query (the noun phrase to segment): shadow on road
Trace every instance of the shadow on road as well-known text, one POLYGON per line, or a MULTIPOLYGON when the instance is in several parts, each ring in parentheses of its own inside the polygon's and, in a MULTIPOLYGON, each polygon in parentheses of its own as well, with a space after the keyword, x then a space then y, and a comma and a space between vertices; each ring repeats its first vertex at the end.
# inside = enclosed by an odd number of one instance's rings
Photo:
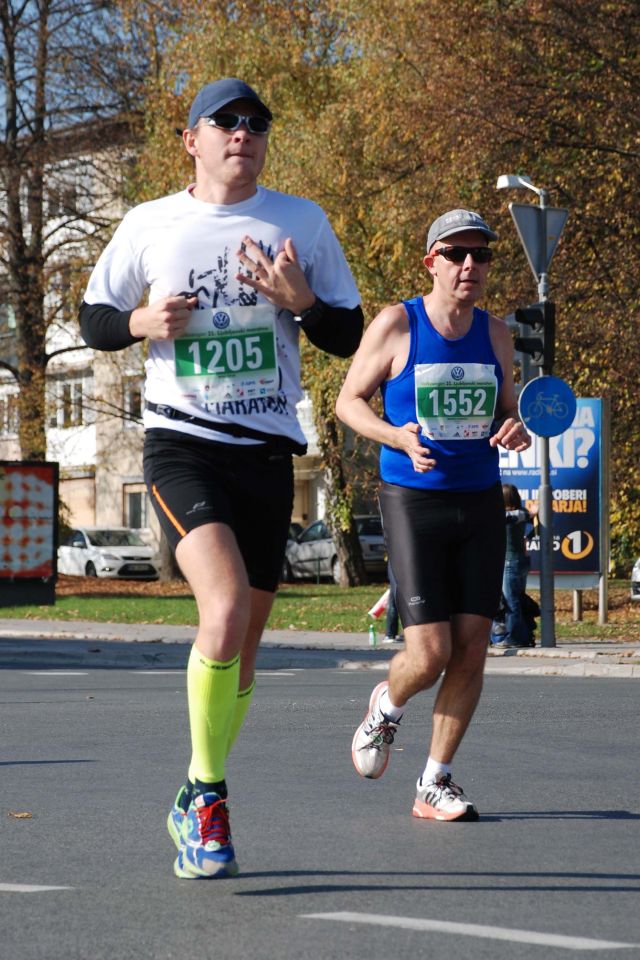
POLYGON ((241 880, 275 878, 292 879, 298 877, 341 879, 352 876, 354 883, 306 883, 256 890, 238 890, 235 895, 241 897, 267 897, 344 892, 360 892, 367 890, 378 892, 386 890, 438 891, 513 892, 639 893, 640 874, 558 872, 446 871, 393 872, 396 882, 389 884, 366 884, 366 878, 389 878, 389 871, 280 871, 245 873, 241 874, 241 880), (476 881, 499 879, 498 883, 443 883, 443 879, 453 881, 458 878, 476 881), (421 879, 422 883, 403 883, 404 880, 421 879), (509 885, 504 883, 505 879, 520 881, 509 885), (425 882, 430 878, 434 878, 432 883, 425 882))

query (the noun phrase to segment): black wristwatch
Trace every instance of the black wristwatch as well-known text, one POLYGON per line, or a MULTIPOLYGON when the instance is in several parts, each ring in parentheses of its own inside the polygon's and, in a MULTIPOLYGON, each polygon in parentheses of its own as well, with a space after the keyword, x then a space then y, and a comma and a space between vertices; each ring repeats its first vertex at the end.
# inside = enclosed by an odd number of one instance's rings
POLYGON ((325 312, 327 306, 317 295, 314 303, 299 314, 294 316, 295 321, 303 324, 307 322, 312 324, 316 321, 320 319, 325 312))

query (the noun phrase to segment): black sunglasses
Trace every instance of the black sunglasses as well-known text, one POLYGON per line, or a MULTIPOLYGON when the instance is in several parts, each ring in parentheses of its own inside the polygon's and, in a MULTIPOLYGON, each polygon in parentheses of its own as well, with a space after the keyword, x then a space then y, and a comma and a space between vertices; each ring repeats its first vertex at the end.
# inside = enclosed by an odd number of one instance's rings
POLYGON ((469 254, 475 262, 482 264, 487 263, 492 259, 493 251, 491 248, 485 246, 477 247, 453 246, 449 247, 442 247, 434 251, 433 256, 441 255, 447 260, 456 264, 462 264, 469 254))
POLYGON ((243 122, 250 134, 265 135, 269 132, 271 121, 265 117, 260 115, 246 116, 230 112, 219 112, 205 119, 207 124, 223 130, 226 132, 233 132, 239 128, 243 122))

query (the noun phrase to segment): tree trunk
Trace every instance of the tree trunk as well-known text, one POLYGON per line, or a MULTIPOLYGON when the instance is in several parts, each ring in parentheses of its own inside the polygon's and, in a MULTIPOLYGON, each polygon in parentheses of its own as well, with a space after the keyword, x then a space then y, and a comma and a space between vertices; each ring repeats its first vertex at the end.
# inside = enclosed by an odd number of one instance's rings
POLYGON ((47 450, 45 424, 45 376, 44 369, 32 369, 20 375, 20 392, 18 398, 19 424, 19 436, 21 455, 22 460, 46 460, 47 450))
POLYGON ((320 391, 314 391, 314 412, 320 450, 323 462, 326 494, 326 505, 325 520, 333 536, 340 570, 339 585, 347 587, 366 584, 368 580, 364 565, 361 547, 353 519, 351 494, 345 476, 341 454, 342 444, 341 432, 332 407, 319 396, 320 391))
POLYGON ((173 580, 184 580, 183 576, 175 557, 175 554, 168 541, 163 531, 161 531, 159 548, 159 552, 161 565, 160 580, 166 582, 173 580))

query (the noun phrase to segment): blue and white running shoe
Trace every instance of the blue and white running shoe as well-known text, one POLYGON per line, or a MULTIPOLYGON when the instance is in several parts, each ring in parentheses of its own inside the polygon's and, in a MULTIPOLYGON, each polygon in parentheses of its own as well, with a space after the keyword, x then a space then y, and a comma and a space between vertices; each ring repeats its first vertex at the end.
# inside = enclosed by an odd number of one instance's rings
POLYGON ((180 849, 174 865, 174 872, 180 879, 199 879, 222 878, 236 876, 239 870, 231 840, 228 809, 225 801, 215 791, 196 796, 190 805, 182 826, 180 849))

